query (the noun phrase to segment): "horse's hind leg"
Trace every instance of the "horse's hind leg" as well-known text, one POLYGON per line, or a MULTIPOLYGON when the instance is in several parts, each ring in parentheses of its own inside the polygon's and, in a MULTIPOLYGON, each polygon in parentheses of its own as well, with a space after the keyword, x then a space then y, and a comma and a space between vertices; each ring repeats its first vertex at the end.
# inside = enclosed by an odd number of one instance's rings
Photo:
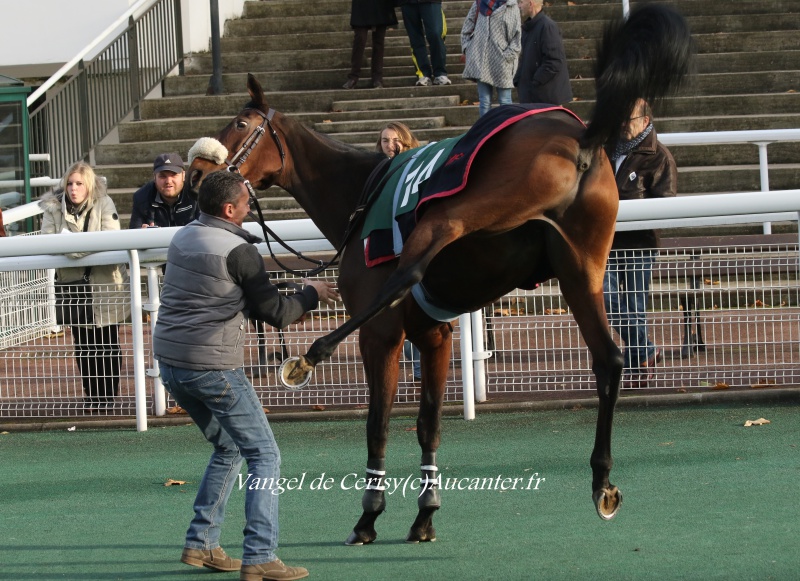
POLYGON ((436 540, 436 535, 432 520, 433 515, 441 506, 440 486, 441 481, 436 459, 436 453, 440 443, 441 423, 441 415, 452 344, 451 326, 443 324, 427 335, 422 362, 422 388, 420 408, 417 423, 417 438, 422 451, 420 492, 418 496, 418 514, 407 535, 406 543, 430 542, 436 540))
POLYGON ((623 364, 622 356, 610 333, 604 307, 602 288, 605 259, 599 257, 584 259, 584 265, 570 252, 559 253, 558 260, 553 261, 563 295, 570 307, 592 356, 592 368, 595 375, 599 404, 595 442, 590 462, 593 473, 592 489, 594 502, 599 516, 605 520, 613 518, 619 510, 622 500, 622 493, 608 481, 613 462, 611 452, 611 437, 614 409, 619 393, 623 364))

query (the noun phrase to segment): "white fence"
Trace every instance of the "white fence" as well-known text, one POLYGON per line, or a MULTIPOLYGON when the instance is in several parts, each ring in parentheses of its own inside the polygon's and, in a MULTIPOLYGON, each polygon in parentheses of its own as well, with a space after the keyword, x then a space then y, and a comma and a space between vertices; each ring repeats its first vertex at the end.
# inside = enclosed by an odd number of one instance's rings
MULTIPOLYGON (((653 291, 653 334, 669 355, 657 372, 656 387, 671 388, 798 384, 798 359, 797 242, 755 249, 761 267, 736 259, 742 266, 735 276, 721 267, 700 295, 728 296, 726 304, 702 306, 706 348, 684 360, 679 357, 686 323, 675 297, 688 296, 687 263, 697 255, 697 249, 664 249, 653 291), (773 257, 769 273, 763 269, 763 257, 773 257)), ((487 334, 480 313, 462 317, 456 329, 454 358, 447 388, 447 401, 464 401, 466 417, 472 417, 474 401, 516 392, 593 389, 589 357, 570 315, 562 304, 555 281, 529 293, 514 293, 491 309, 487 334), (494 342, 491 357, 482 344, 485 336, 494 342)), ((169 408, 150 354, 150 323, 157 316, 159 267, 175 228, 86 233, 75 236, 31 236, 0 239, 0 272, 16 273, 70 266, 128 263, 131 275, 132 321, 121 330, 123 367, 120 394, 106 415, 137 415, 137 429, 146 429, 148 410, 160 416, 169 408), (77 261, 62 255, 74 252, 94 253, 77 261), (147 275, 140 277, 143 264, 147 275)), ((82 393, 68 335, 48 332, 54 321, 45 317, 42 327, 48 334, 1 352, 4 377, 0 394, 0 418, 81 414, 82 393)), ((618 229, 775 220, 797 220, 800 207, 800 190, 719 195, 621 203, 618 229)), ((253 333, 248 340, 248 368, 266 407, 317 407, 367 405, 367 391, 357 352, 357 337, 348 337, 330 361, 318 366, 313 382, 306 390, 291 393, 278 386, 275 361, 258 363, 258 337, 253 333)), ((286 330, 282 339, 271 329, 262 341, 267 355, 281 351, 283 344, 291 354, 303 353, 316 337, 333 329, 345 317, 343 311, 323 309, 302 326, 286 330)), ((304 252, 332 249, 308 220, 271 222, 277 234, 304 252)), ((397 402, 417 400, 410 362, 404 361, 397 402)), ((44 293, 34 308, 36 313, 50 313, 51 295, 44 293)), ((713 250, 733 258, 736 250, 713 250)), ((752 248, 741 256, 754 256, 752 248)))

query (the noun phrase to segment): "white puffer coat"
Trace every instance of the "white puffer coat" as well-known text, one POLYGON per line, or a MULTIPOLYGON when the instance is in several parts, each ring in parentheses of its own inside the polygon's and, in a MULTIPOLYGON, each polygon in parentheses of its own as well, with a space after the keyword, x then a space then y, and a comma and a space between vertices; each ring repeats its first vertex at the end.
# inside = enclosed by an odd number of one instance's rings
POLYGON ((486 83, 498 88, 512 88, 521 48, 521 21, 517 0, 508 0, 505 4, 487 17, 478 12, 477 2, 473 4, 464 22, 461 33, 461 46, 466 58, 465 66, 462 74, 463 78, 486 83))
MULTIPOLYGON (((89 220, 87 231, 91 232, 113 230, 120 230, 120 223, 113 200, 107 195, 104 183, 99 178, 95 185, 93 200, 89 200, 86 208, 77 219, 67 209, 64 192, 61 188, 47 193, 40 199, 39 205, 43 210, 41 234, 52 234, 67 235, 84 231, 85 220, 89 220)), ((101 327, 123 322, 130 316, 130 297, 128 272, 124 264, 117 265, 103 265, 91 267, 90 282, 92 286, 94 326, 101 327)), ((57 281, 62 282, 74 281, 82 278, 86 267, 69 267, 56 270, 57 281)), ((81 258, 89 253, 66 254, 71 258, 81 258)))

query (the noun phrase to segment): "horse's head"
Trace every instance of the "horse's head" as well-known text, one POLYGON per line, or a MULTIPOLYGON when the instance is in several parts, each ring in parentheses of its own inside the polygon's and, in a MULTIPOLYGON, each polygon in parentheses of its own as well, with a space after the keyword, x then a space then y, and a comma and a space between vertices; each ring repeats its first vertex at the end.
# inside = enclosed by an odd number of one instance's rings
POLYGON ((185 184, 192 196, 196 198, 203 179, 210 173, 224 169, 237 172, 250 181, 254 188, 265 189, 274 183, 284 168, 284 149, 280 137, 273 127, 272 118, 276 112, 268 106, 261 86, 252 74, 248 74, 247 88, 251 99, 230 123, 214 138, 206 137, 200 138, 189 151, 189 161, 190 165, 185 184))

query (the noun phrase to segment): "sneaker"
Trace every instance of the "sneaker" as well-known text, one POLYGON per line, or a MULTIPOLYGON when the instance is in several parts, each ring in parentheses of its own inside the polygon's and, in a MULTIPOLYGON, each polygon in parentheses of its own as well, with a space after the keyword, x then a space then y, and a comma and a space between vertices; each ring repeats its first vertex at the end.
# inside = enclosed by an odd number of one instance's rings
POLYGON ((286 566, 280 559, 276 559, 267 563, 252 565, 242 565, 240 575, 240 581, 260 581, 264 580, 277 581, 291 581, 307 577, 309 573, 304 567, 292 567, 286 566))
POLYGON ((449 85, 451 84, 451 80, 445 75, 440 75, 442 76, 438 76, 433 79, 433 84, 436 85, 449 85))
POLYGON ((356 79, 348 79, 344 85, 341 87, 344 89, 349 89, 347 90, 353 89, 357 86, 358 80, 356 79))
POLYGON ((416 86, 430 86, 431 84, 431 79, 428 77, 421 77, 416 81, 416 86))
POLYGON ((184 548, 180 560, 184 563, 196 567, 204 567, 215 570, 227 572, 240 570, 242 566, 241 560, 230 558, 220 546, 210 550, 204 550, 188 548, 184 548))
POLYGON ((380 80, 374 80, 372 83, 372 87, 375 88, 384 88, 383 82, 380 80))

